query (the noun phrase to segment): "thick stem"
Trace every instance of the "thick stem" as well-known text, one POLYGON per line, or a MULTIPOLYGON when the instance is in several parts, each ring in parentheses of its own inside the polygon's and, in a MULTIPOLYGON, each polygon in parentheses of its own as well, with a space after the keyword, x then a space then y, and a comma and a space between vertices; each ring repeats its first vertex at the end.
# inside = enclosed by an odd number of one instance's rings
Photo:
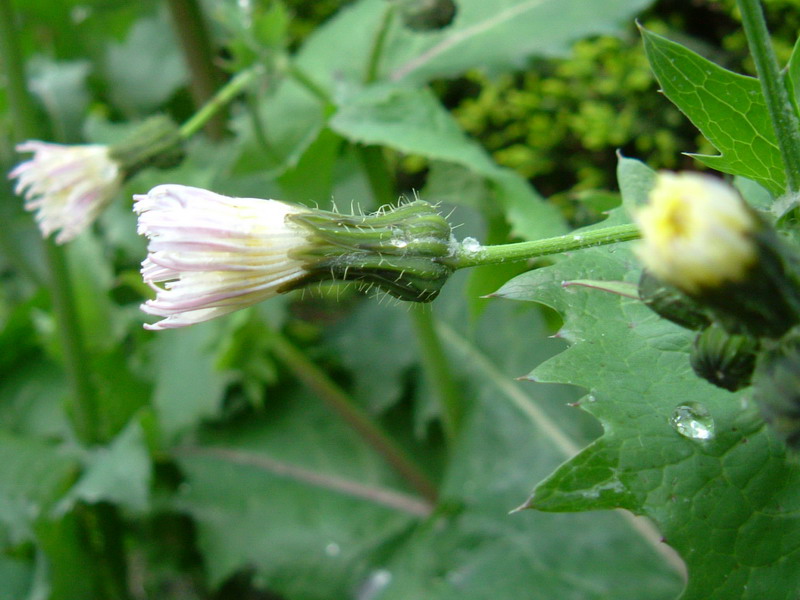
POLYGON ((449 440, 453 441, 460 430, 463 417, 463 403, 461 394, 437 330, 430 305, 423 305, 415 304, 410 311, 413 318, 420 352, 426 371, 431 379, 440 402, 445 433, 449 440))
MULTIPOLYGON (((91 380, 87 357, 64 257, 63 250, 51 242, 44 242, 51 298, 64 359, 66 373, 71 386, 70 411, 76 435, 86 444, 98 442, 97 419, 97 403, 91 380)), ((0 49, 6 73, 6 84, 9 91, 10 111, 16 126, 18 139, 41 137, 41 126, 33 108, 35 104, 26 85, 21 53, 18 46, 10 0, 0 0, 0 49)))
POLYGON ((762 90, 784 163, 787 191, 791 193, 800 192, 800 123, 792 105, 780 74, 780 69, 773 50, 759 0, 737 0, 750 50, 754 60, 762 90))
POLYGON ((49 283, 52 306, 61 343, 66 371, 72 392, 70 398, 69 411, 77 437, 85 444, 94 444, 100 442, 99 409, 97 395, 91 380, 91 368, 85 346, 63 249, 49 240, 44 240, 45 251, 50 279, 49 283))
MULTIPOLYGON (((182 47, 184 56, 191 75, 190 90, 196 107, 201 107, 214 96, 222 78, 220 71, 213 62, 214 52, 201 8, 197 0, 168 0, 167 4, 171 13, 173 23, 182 47)), ((225 132, 226 115, 222 112, 217 112, 206 123, 206 133, 213 139, 217 140, 222 138, 225 132)))
POLYGON ((368 414, 352 400, 319 368, 283 336, 275 332, 272 338, 272 348, 283 363, 336 414, 353 429, 413 488, 430 502, 435 503, 437 498, 437 490, 425 473, 415 464, 404 450, 370 418, 368 414))
MULTIPOLYGON (((45 254, 48 270, 50 290, 59 339, 63 352, 65 368, 71 387, 71 419, 77 436, 86 444, 96 443, 99 439, 98 409, 97 398, 91 380, 91 370, 72 293, 63 250, 48 240, 45 244, 45 254)), ((98 590, 102 590, 104 597, 110 600, 125 600, 127 596, 126 573, 127 565, 120 541, 120 521, 115 507, 86 506, 82 514, 92 517, 81 524, 87 538, 97 540, 95 569, 80 576, 92 578, 98 590)), ((14 26, 10 0, 0 0, 0 51, 6 73, 6 83, 10 96, 10 111, 17 128, 15 132, 19 139, 39 137, 40 127, 32 108, 35 104, 26 87, 22 59, 14 26)))
POLYGON ((210 121, 220 111, 237 96, 253 81, 263 73, 263 68, 258 65, 241 72, 217 91, 212 98, 181 126, 180 135, 184 140, 189 138, 210 121))
POLYGON ((454 256, 444 262, 456 269, 523 260, 591 247, 618 243, 638 239, 640 235, 636 225, 626 224, 538 240, 526 242, 492 246, 481 246, 468 240, 460 244, 454 256))
POLYGON ((0 53, 2 53, 3 64, 6 74, 4 82, 11 115, 13 114, 12 125, 16 139, 20 140, 38 136, 40 128, 35 107, 27 87, 24 71, 24 63, 22 59, 15 32, 14 16, 11 6, 10 0, 1 0, 0 5, 0 53))

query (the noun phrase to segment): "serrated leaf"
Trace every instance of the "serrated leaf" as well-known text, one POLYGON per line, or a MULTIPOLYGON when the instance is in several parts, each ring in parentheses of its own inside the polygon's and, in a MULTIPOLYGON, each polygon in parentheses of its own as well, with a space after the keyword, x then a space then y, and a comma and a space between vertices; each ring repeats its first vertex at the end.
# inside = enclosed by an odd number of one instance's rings
POLYGON ((440 324, 439 331, 452 362, 467 381, 464 397, 473 406, 442 485, 442 501, 436 514, 416 530, 408 543, 383 569, 392 576, 379 599, 474 600, 517 597, 522 589, 529 599, 672 598, 680 585, 679 579, 619 514, 589 515, 570 521, 569 517, 528 513, 508 515, 529 486, 530 476, 543 476, 597 432, 578 411, 564 404, 573 394, 563 388, 514 382, 511 376, 528 360, 549 355, 559 342, 543 339, 543 322, 536 312, 493 303, 485 312, 476 331, 471 336, 457 331, 462 327, 440 324), (565 578, 554 574, 569 573, 565 578))
POLYGON ((569 383, 590 390, 581 405, 604 425, 604 435, 538 485, 528 505, 544 511, 581 511, 622 507, 655 520, 669 544, 678 550, 688 566, 689 580, 682 599, 791 599, 800 594, 800 547, 787 541, 800 535, 800 468, 786 457, 784 447, 764 425, 746 393, 731 394, 693 375, 687 359, 692 333, 658 318, 637 301, 587 289, 562 288, 561 281, 579 278, 636 281, 640 270, 628 247, 580 250, 553 266, 518 276, 497 293, 503 297, 546 303, 564 315, 563 337, 574 341, 572 347, 533 370, 535 380, 569 383), (672 421, 677 408, 694 402, 708 410, 715 426, 711 439, 684 437, 672 421))
POLYGON ((758 80, 726 70, 677 43, 642 28, 645 51, 651 66, 665 94, 722 154, 718 156, 694 155, 703 164, 723 172, 750 178, 764 186, 776 197, 785 192, 785 172, 777 142, 758 80))
POLYGON ((466 379, 465 399, 474 409, 449 465, 438 510, 426 520, 424 504, 405 495, 393 475, 362 443, 319 408, 319 400, 303 395, 282 407, 272 404, 268 416, 206 437, 201 445, 176 450, 186 480, 176 504, 197 520, 200 546, 214 583, 243 568, 254 569, 254 582, 291 600, 340 597, 369 598, 482 599, 514 597, 523 588, 530 599, 642 598, 665 599, 672 597, 681 583, 657 555, 619 515, 595 515, 574 521, 558 515, 508 514, 528 490, 531 470, 544 475, 576 448, 570 440, 587 441, 597 430, 580 412, 563 404, 574 395, 562 388, 518 383, 511 379, 531 356, 546 357, 559 342, 542 340, 545 329, 537 310, 495 303, 485 314, 474 338, 465 337, 461 290, 441 306, 455 326, 441 326, 440 333, 460 379, 466 379), (586 547, 598 547, 594 556, 586 547))

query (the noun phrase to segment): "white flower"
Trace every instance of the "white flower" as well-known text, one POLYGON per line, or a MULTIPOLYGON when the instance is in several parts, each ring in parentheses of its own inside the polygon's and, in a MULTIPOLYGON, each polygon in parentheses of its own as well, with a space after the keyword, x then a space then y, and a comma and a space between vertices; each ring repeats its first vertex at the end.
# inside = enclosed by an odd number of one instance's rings
POLYGON ((697 294, 725 283, 742 281, 758 258, 758 248, 753 236, 760 226, 759 221, 731 186, 714 177, 693 173, 665 173, 658 174, 656 184, 650 194, 649 203, 634 215, 642 234, 642 241, 637 248, 637 253, 646 267, 661 280, 672 284, 689 294, 697 294))
POLYGON ((108 145, 61 145, 32 140, 16 146, 17 152, 30 152, 34 154, 31 159, 20 164, 9 173, 9 178, 17 180, 15 192, 25 197, 25 209, 36 212, 36 220, 42 233, 46 237, 57 231, 56 242, 62 244, 72 239, 93 222, 119 189, 123 179, 123 173, 117 162, 110 158, 108 145))
POLYGON ((142 311, 165 318, 144 328, 159 330, 184 326, 205 321, 251 305, 288 290, 308 273, 303 262, 290 256, 292 251, 309 245, 300 227, 287 221, 287 215, 307 211, 301 207, 274 200, 226 197, 206 190, 178 185, 160 185, 145 195, 134 196, 134 210, 139 216, 138 231, 149 239, 147 258, 142 263, 142 277, 156 292, 156 298, 142 305, 142 311))

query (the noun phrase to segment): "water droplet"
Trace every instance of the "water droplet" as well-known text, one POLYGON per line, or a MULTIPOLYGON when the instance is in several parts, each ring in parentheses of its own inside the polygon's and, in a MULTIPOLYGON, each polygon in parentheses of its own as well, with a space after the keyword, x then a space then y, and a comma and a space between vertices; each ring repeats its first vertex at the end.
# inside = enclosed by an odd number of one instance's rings
POLYGON ((326 555, 331 557, 335 557, 339 555, 341 551, 340 547, 336 542, 331 542, 326 545, 325 550, 326 555))
POLYGON ((481 248, 481 244, 477 239, 470 237, 466 237, 462 242, 462 248, 465 252, 470 253, 477 253, 481 248))
POLYGON ((709 440, 713 438, 715 434, 715 424, 712 416, 706 407, 701 404, 694 402, 688 402, 679 405, 675 408, 670 418, 670 423, 677 432, 685 437, 695 440, 709 440))
POLYGON ((359 589, 356 596, 357 600, 375 600, 391 582, 392 578, 392 573, 385 569, 378 569, 370 574, 359 589))

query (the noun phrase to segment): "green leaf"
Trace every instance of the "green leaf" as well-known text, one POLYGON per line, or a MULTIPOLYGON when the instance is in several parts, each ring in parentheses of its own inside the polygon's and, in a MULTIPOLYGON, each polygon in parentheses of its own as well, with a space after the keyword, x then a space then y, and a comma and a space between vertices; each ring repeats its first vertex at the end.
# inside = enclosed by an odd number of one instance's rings
POLYGON ((785 173, 777 142, 758 80, 728 71, 682 46, 642 28, 645 50, 651 66, 665 94, 721 153, 719 156, 694 155, 700 162, 719 171, 750 178, 764 186, 776 197, 785 192, 785 173))
POLYGON ((150 459, 142 426, 138 420, 134 420, 106 447, 93 449, 85 460, 85 470, 75 485, 58 505, 57 509, 60 514, 71 509, 78 500, 90 503, 107 502, 115 504, 135 512, 141 512, 147 509, 149 501, 149 490, 152 474, 150 459))
POLYGON ((404 392, 408 372, 417 362, 418 355, 416 351, 414 337, 406 316, 407 308, 399 305, 387 307, 372 301, 366 301, 361 303, 348 317, 329 332, 328 337, 329 343, 341 362, 353 374, 354 384, 353 395, 374 414, 380 414, 396 403, 404 392), (381 323, 381 327, 375 327, 374 323, 381 323))
POLYGON ((270 406, 270 414, 208 438, 205 446, 175 450, 186 481, 177 498, 177 506, 192 515, 197 523, 199 539, 212 585, 216 585, 237 570, 255 567, 257 581, 289 598, 320 599, 348 596, 384 549, 427 511, 425 503, 401 491, 395 477, 375 454, 319 404, 318 399, 301 394, 287 407, 270 406))
POLYGON ((111 87, 110 91, 116 105, 130 116, 143 115, 152 111, 167 100, 181 87, 186 84, 188 77, 186 67, 169 21, 158 16, 141 18, 131 29, 123 42, 109 46, 106 53, 106 76, 111 87))
POLYGON ((383 69, 391 81, 421 82, 444 77, 456 77, 477 66, 494 73, 523 69, 531 56, 566 56, 571 48, 571 43, 586 36, 618 33, 622 25, 628 23, 636 13, 651 4, 651 0, 609 0, 602 2, 582 0, 504 0, 489 2, 482 0, 458 0, 456 18, 452 25, 439 31, 418 33, 397 26, 387 45, 387 56, 383 69))
POLYGON ((655 316, 639 302, 590 289, 562 288, 562 281, 584 277, 635 282, 640 272, 627 244, 616 247, 583 250, 561 260, 557 265, 520 275, 497 292, 502 297, 545 303, 559 311, 565 320, 560 336, 573 342, 569 349, 535 368, 531 379, 574 384, 589 391, 580 405, 600 420, 606 433, 539 484, 527 505, 543 511, 579 511, 620 508, 651 517, 659 526, 667 542, 679 551, 687 565, 690 578, 682 599, 791 599, 800 594, 800 579, 797 575, 800 548, 791 541, 800 535, 800 468, 785 455, 785 448, 764 425, 746 392, 731 394, 693 375, 687 359, 692 333, 655 316), (673 423, 678 408, 694 402, 709 412, 714 424, 711 439, 685 437, 673 423))
POLYGON ((58 61, 37 56, 29 62, 31 91, 36 95, 45 108, 51 121, 55 138, 61 141, 78 141, 84 117, 89 104, 89 96, 87 86, 87 78, 90 74, 91 66, 88 60, 58 61))
MULTIPOLYGON (((254 582, 291 600, 342 597, 360 597, 482 600, 489 597, 509 598, 526 589, 526 598, 603 599, 672 598, 679 588, 679 579, 621 515, 593 515, 582 518, 528 513, 508 515, 529 490, 531 470, 543 476, 598 432, 588 416, 564 404, 575 395, 563 387, 514 382, 512 376, 522 372, 527 359, 548 356, 561 343, 542 339, 547 331, 537 310, 495 302, 485 312, 479 328, 467 337, 460 285, 456 293, 437 306, 454 325, 439 330, 471 407, 463 435, 454 447, 436 511, 426 519, 424 503, 406 495, 387 467, 348 430, 321 408, 318 400, 303 394, 290 399, 289 404, 271 403, 268 415, 204 437, 202 445, 175 449, 185 479, 176 506, 192 515, 198 524, 199 541, 213 584, 242 569, 254 569, 254 582)), ((391 347, 382 354, 391 357, 391 347)))
POLYGON ((525 362, 550 355, 560 342, 542 339, 547 332, 537 312, 495 302, 484 311, 477 330, 465 336, 462 321, 449 314, 447 320, 455 325, 440 324, 439 331, 451 360, 467 383, 465 395, 472 407, 447 469, 441 492, 442 499, 436 513, 417 528, 408 542, 383 569, 392 576, 380 598, 389 600, 410 598, 455 599, 513 598, 525 590, 524 597, 534 599, 647 598, 672 598, 681 584, 649 544, 637 534, 622 514, 588 515, 577 518, 533 513, 507 514, 527 492, 531 476, 543 476, 598 433, 594 424, 565 402, 575 396, 563 387, 516 382, 512 377, 523 370, 525 362))
POLYGON ((161 430, 168 442, 198 425, 204 420, 218 416, 229 375, 218 371, 215 367, 218 358, 219 340, 224 321, 213 321, 182 329, 158 332, 153 341, 151 367, 155 375, 152 403, 157 413, 161 430))
POLYGON ((0 522, 7 527, 10 539, 16 543, 28 539, 31 535, 31 527, 34 521, 44 515, 77 472, 77 461, 53 445, 32 437, 15 435, 0 431, 0 522))
POLYGON ((465 135, 455 120, 427 88, 418 89, 395 85, 380 84, 369 87, 341 107, 330 121, 330 127, 349 140, 360 143, 386 146, 408 154, 420 155, 432 160, 449 162, 463 166, 488 179, 496 191, 496 196, 507 208, 510 221, 519 235, 531 239, 557 234, 563 230, 563 224, 557 210, 543 201, 522 177, 495 164, 483 148, 465 135))
POLYGON ((9 598, 28 598, 28 592, 31 586, 33 577, 33 568, 28 562, 10 557, 0 555, 0 580, 3 586, 3 592, 9 598))

